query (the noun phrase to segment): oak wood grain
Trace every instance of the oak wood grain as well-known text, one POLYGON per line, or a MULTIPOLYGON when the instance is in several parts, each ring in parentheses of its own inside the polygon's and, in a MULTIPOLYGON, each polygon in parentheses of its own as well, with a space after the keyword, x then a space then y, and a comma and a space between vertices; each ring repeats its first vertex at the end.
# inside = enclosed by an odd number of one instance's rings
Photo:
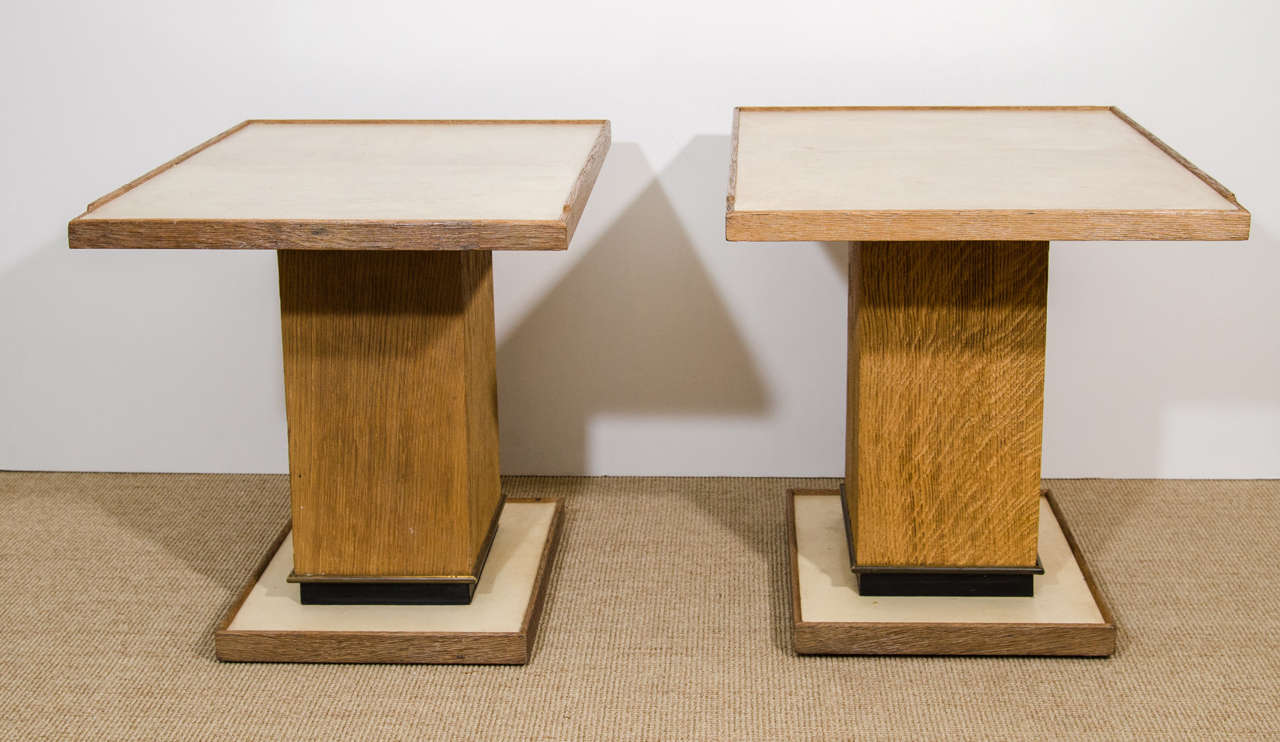
POLYGON ((947 623, 903 623, 895 624, 855 623, 826 625, 802 624, 796 626, 794 637, 795 652, 805 655, 983 655, 1106 657, 1115 652, 1115 629, 1100 625, 1041 624, 994 624, 990 625, 947 623))
POLYGON ((296 574, 301 580, 313 576, 476 578, 501 499, 498 470, 491 257, 488 252, 324 252, 284 251, 278 253, 296 574))
POLYGON ((1019 243, 946 242, 942 243, 854 243, 850 252, 849 378, 846 490, 854 559, 858 566, 1031 566, 1035 564, 1040 471, 1048 243, 1019 243))
POLYGON ((476 221, 282 220, 154 219, 73 220, 69 226, 70 247, 78 249, 224 249, 377 251, 566 250, 569 236, 566 224, 559 220, 536 221, 498 220, 476 221))
POLYGON ((937 622, 811 622, 803 620, 799 589, 800 584, 795 515, 795 496, 820 494, 839 496, 838 490, 789 490, 787 494, 787 520, 793 649, 800 655, 990 655, 1107 657, 1115 652, 1117 631, 1113 617, 1051 492, 1045 489, 1042 494, 1049 502, 1104 621, 1100 624, 1058 623, 968 623, 948 621, 946 616, 939 616, 937 622))
POLYGON ((589 196, 601 170, 611 142, 611 127, 609 121, 599 121, 601 131, 594 143, 563 207, 561 221, 565 226, 565 245, 571 239, 584 210, 589 196))
POLYGON ((466 400, 466 429, 467 483, 471 544, 482 544, 493 534, 502 505, 499 475, 499 433, 496 364, 496 340, 494 318, 494 301, 491 253, 485 252, 469 256, 463 261, 463 287, 470 287, 470 301, 463 315, 464 376, 466 400))
POLYGON ((1010 210, 969 210, 767 211, 730 211, 726 216, 726 239, 733 241, 834 241, 875 240, 888 241, 955 240, 1046 241, 1213 240, 1245 240, 1250 234, 1250 213, 1244 210, 1070 210, 1066 209, 1010 210))

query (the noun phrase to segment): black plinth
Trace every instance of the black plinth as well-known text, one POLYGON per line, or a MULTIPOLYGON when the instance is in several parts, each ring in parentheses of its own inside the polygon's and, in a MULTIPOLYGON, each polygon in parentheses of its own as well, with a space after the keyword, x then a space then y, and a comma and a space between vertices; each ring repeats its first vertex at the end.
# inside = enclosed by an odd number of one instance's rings
POLYGON ((384 605, 470 605, 477 582, 468 580, 425 582, 299 582, 301 604, 384 605))
POLYGON ((1033 575, 1044 573, 1038 562, 1035 568, 997 568, 993 569, 973 568, 952 569, 942 568, 852 568, 856 574, 859 594, 866 596, 958 596, 987 597, 1033 597, 1033 575))

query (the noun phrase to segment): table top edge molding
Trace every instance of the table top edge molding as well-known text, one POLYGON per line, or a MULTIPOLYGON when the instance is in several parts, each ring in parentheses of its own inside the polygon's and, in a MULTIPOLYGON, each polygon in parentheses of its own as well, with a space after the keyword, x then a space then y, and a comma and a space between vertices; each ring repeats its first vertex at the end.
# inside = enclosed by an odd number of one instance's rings
POLYGON ((967 105, 917 106, 895 105, 855 106, 818 106, 797 105, 793 106, 736 106, 734 112, 810 112, 833 111, 1049 111, 1099 111, 1114 110, 1114 106, 1100 105, 1037 105, 1027 106, 1005 105, 967 105))
POLYGON ((564 217, 554 220, 395 220, 344 220, 120 219, 77 218, 68 224, 68 241, 71 249, 197 249, 220 250, 475 250, 508 251, 517 250, 562 251, 568 248, 569 229, 564 217))
POLYGON ((1240 204, 1234 193, 1115 106, 1077 105, 1069 106, 735 106, 733 114, 730 172, 726 199, 725 236, 727 241, 904 241, 927 240, 954 241, 980 240, 1041 241, 1159 241, 1164 240, 1239 241, 1248 239, 1252 214, 1240 204), (821 112, 825 111, 1108 111, 1236 208, 1230 209, 1018 209, 736 210, 741 113, 746 112, 821 112))
POLYGON ((1251 214, 1242 208, 1235 210, 1110 210, 1036 209, 813 211, 726 211, 726 240, 730 241, 784 242, 789 241, 1239 241, 1249 239, 1251 214))
POLYGON ((611 146, 611 123, 606 120, 600 122, 601 128, 581 170, 571 189, 563 208, 560 221, 565 225, 565 248, 572 238, 591 192, 601 170, 608 151, 611 146))
POLYGON ((1240 210, 1249 213, 1238 201, 1233 192, 1228 189, 1220 182, 1192 163, 1185 157, 1115 106, 1110 106, 1109 110, 1114 115, 1131 127, 1164 153, 1173 159, 1228 201, 1234 204, 1240 210))
POLYGON ((104 204, 130 191, 164 172, 185 161, 252 124, 254 120, 245 120, 219 133, 173 158, 161 164, 88 204, 84 212, 75 219, 81 219, 104 204))
POLYGON ((611 120, 605 119, 412 119, 390 118, 354 118, 350 119, 334 118, 289 119, 285 118, 247 119, 239 125, 258 124, 305 125, 311 124, 324 125, 358 124, 363 125, 510 125, 584 125, 609 126, 611 120))
POLYGON ((68 222, 68 242, 71 249, 237 249, 268 250, 288 249, 505 250, 566 250, 600 172, 611 143, 611 122, 606 119, 247 119, 223 131, 88 204, 86 210, 68 222), (336 124, 384 125, 573 125, 596 126, 600 129, 556 219, 459 219, 173 218, 94 218, 93 211, 249 126, 261 124, 315 125, 336 124))

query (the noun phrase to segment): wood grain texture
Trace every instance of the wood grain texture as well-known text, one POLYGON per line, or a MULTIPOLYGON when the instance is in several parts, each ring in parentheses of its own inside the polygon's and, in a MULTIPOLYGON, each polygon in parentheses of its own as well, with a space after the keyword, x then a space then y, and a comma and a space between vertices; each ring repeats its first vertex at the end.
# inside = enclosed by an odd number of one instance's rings
POLYGON ((857 566, 1033 566, 1036 556, 1043 394, 1048 243, 941 243, 856 243, 851 247, 850 288, 848 430, 846 464, 847 507, 857 566))
POLYGON ((84 220, 76 219, 69 224, 70 247, 78 249, 209 249, 422 251, 567 250, 569 236, 567 226, 561 221, 398 221, 340 220, 242 220, 188 219, 84 220))
POLYGON ((512 502, 550 502, 556 505, 548 536, 542 549, 532 591, 519 632, 256 631, 230 630, 230 625, 272 557, 290 531, 290 524, 286 526, 253 573, 248 582, 215 630, 215 650, 218 660, 244 662, 482 664, 519 665, 529 662, 545 599, 546 587, 558 540, 564 505, 559 498, 539 498, 512 502))
POLYGON ((611 142, 611 127, 609 121, 601 121, 601 131, 592 147, 563 207, 561 221, 565 226, 566 233, 564 238, 566 245, 573 235, 604 162, 611 142))
POLYGON ((496 365, 496 340, 494 318, 494 298, 491 253, 485 252, 464 258, 463 287, 471 289, 470 301, 462 316, 465 367, 464 378, 466 397, 466 446, 468 461, 467 484, 471 544, 483 544, 492 537, 502 505, 499 477, 499 434, 496 365))
POLYGON ((298 577, 475 578, 501 499, 498 472, 491 255, 487 252, 322 252, 284 251, 278 253, 296 572, 298 577))
POLYGON ((1104 620, 1103 624, 1053 623, 965 623, 949 621, 942 615, 937 622, 804 622, 801 610, 799 569, 794 500, 797 495, 814 494, 838 495, 838 490, 789 490, 787 494, 788 547, 790 556, 790 582, 793 649, 800 655, 984 655, 1105 657, 1114 654, 1116 643, 1115 622, 1051 493, 1043 490, 1104 620))
POLYGON ((981 655, 1106 657, 1114 653, 1115 642, 1114 628, 1098 625, 1083 626, 1044 624, 1003 624, 988 625, 947 623, 929 624, 909 623, 887 624, 852 623, 828 625, 800 624, 796 626, 793 639, 796 653, 803 655, 981 655))
POLYGON ((938 240, 1066 241, 1075 240, 1245 240, 1249 235, 1251 217, 1232 192, 1115 107, 1097 106, 1010 106, 798 107, 741 107, 735 109, 728 194, 726 200, 726 238, 731 241, 938 240), (738 210, 740 113, 745 112, 822 112, 826 111, 1025 111, 1078 112, 1109 111, 1186 170, 1227 200, 1235 208, 1225 209, 1025 208, 919 209, 878 208, 834 210, 811 208, 800 210, 738 210))
POLYGON ((777 211, 729 212, 726 217, 726 239, 731 241, 958 240, 1026 241, 1243 240, 1249 237, 1250 217, 1249 211, 1178 210, 1041 210, 819 211, 789 212, 777 211))
POLYGON ((587 202, 610 144, 610 124, 602 120, 252 120, 231 128, 97 200, 68 224, 69 247, 92 249, 258 249, 281 250, 565 250, 587 202), (596 125, 599 131, 561 207, 559 218, 536 219, 400 218, 375 219, 353 218, 99 218, 94 211, 249 126, 266 124, 289 125, 413 125, 434 124, 456 126, 515 125, 596 125))

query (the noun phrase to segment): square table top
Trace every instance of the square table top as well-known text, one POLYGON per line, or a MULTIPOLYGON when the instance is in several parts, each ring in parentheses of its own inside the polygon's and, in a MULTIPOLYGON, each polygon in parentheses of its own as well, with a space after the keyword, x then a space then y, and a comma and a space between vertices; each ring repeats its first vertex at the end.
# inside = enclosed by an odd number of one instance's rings
POLYGON ((72 248, 402 249, 425 250, 474 249, 566 249, 610 144, 608 121, 250 120, 232 128, 93 203, 68 225, 72 248))
POLYGON ((733 155, 726 215, 726 235, 729 240, 781 241, 790 240, 1232 240, 1248 238, 1250 216, 1229 191, 1117 109, 1105 107, 1042 107, 1038 108, 740 108, 735 111, 733 155))

